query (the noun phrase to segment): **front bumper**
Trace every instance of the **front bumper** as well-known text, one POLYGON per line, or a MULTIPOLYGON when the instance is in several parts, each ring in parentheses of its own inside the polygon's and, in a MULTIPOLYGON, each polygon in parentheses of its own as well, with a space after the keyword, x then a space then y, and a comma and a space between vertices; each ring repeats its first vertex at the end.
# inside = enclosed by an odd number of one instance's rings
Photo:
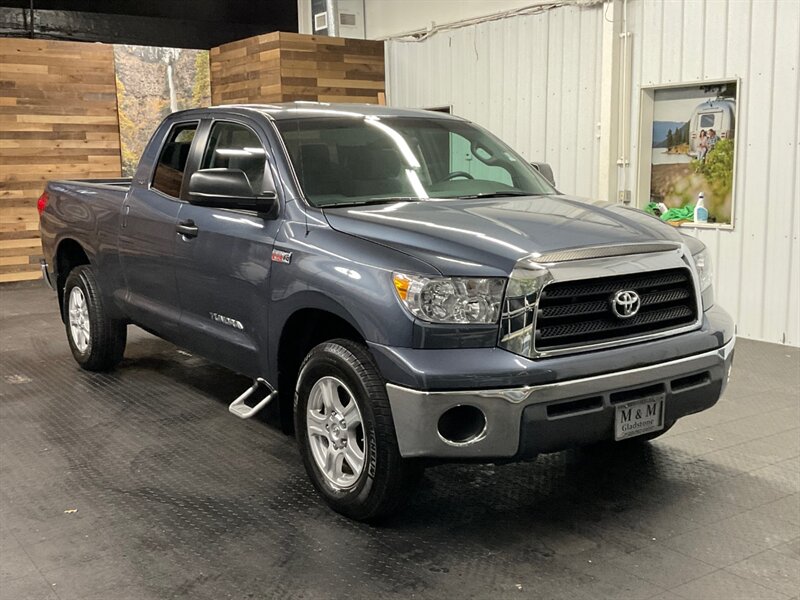
POLYGON ((488 390, 421 391, 389 383, 387 388, 401 455, 405 457, 426 457, 450 459, 523 459, 540 453, 558 451, 572 446, 613 439, 614 404, 657 392, 665 394, 665 422, 670 423, 683 416, 706 409, 717 402, 727 383, 736 339, 732 339, 717 349, 690 356, 641 367, 547 384, 488 390), (471 441, 459 443, 448 442, 439 434, 438 425, 441 415, 449 409, 461 405, 473 406, 481 410, 487 419, 484 430, 471 441))

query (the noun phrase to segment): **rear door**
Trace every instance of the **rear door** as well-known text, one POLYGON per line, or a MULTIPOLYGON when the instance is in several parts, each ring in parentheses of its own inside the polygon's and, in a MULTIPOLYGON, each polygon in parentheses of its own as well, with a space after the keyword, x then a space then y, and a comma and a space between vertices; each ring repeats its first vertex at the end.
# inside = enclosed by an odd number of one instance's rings
POLYGON ((184 192, 184 176, 199 124, 197 120, 162 125, 154 138, 164 140, 157 154, 148 160, 146 154, 141 163, 157 162, 152 172, 140 166, 123 207, 119 243, 119 251, 126 287, 124 302, 134 322, 168 339, 175 339, 180 315, 180 306, 175 278, 174 259, 177 220, 184 192))
MULTIPOLYGON (((268 281, 271 265, 271 254, 280 220, 265 219, 256 212, 205 207, 185 203, 179 214, 179 226, 191 228, 192 236, 179 235, 175 249, 177 286, 182 309, 181 322, 181 341, 190 349, 232 369, 251 376, 263 375, 266 362, 266 337, 268 318, 268 281)), ((265 170, 270 168, 268 139, 258 123, 244 118, 226 117, 225 120, 214 120, 200 136, 204 140, 198 168, 237 168, 245 172, 255 193, 260 193, 265 170)))

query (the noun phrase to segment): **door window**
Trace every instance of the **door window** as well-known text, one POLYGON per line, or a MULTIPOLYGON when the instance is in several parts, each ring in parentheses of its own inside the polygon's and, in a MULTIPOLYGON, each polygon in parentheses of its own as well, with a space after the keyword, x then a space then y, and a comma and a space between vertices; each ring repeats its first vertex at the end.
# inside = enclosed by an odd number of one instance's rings
POLYGON ((449 135, 449 174, 465 173, 476 179, 499 183, 513 187, 512 175, 506 167, 488 164, 493 158, 487 149, 480 146, 476 147, 466 138, 452 131, 449 135))
POLYGON ((264 147, 255 132, 249 128, 239 124, 227 122, 218 122, 213 125, 202 163, 202 168, 225 168, 242 170, 246 175, 254 193, 261 194, 266 162, 266 153, 264 147))
POLYGON ((152 187, 173 198, 179 198, 185 169, 191 146, 198 124, 194 122, 185 124, 178 124, 171 130, 169 137, 161 152, 155 171, 152 183, 152 187))

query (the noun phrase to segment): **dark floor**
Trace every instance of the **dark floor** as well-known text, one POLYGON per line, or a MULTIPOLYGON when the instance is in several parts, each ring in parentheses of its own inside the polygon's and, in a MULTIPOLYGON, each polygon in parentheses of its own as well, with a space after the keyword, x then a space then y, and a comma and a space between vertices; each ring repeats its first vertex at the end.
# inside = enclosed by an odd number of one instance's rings
POLYGON ((70 356, 51 293, 39 286, 0 287, 0 598, 10 600, 44 599, 401 598, 560 598, 757 599, 798 597, 800 580, 800 351, 788 347, 739 341, 732 383, 717 407, 680 422, 668 435, 636 454, 569 452, 539 458, 536 462, 506 466, 444 466, 429 470, 411 509, 381 529, 353 523, 329 511, 316 496, 303 471, 294 443, 269 422, 236 420, 225 407, 249 382, 132 328, 125 362, 113 375, 92 375, 78 369, 70 356))

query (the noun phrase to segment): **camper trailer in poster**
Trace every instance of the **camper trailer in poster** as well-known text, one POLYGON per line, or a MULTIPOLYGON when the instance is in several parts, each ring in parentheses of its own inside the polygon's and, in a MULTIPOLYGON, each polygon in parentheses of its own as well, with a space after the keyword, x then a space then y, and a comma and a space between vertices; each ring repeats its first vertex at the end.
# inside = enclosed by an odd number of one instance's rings
POLYGON ((699 158, 701 154, 700 141, 708 136, 709 132, 714 131, 719 139, 733 139, 735 134, 735 102, 731 97, 705 101, 696 107, 689 122, 690 126, 690 150, 689 155, 695 158, 699 158))

